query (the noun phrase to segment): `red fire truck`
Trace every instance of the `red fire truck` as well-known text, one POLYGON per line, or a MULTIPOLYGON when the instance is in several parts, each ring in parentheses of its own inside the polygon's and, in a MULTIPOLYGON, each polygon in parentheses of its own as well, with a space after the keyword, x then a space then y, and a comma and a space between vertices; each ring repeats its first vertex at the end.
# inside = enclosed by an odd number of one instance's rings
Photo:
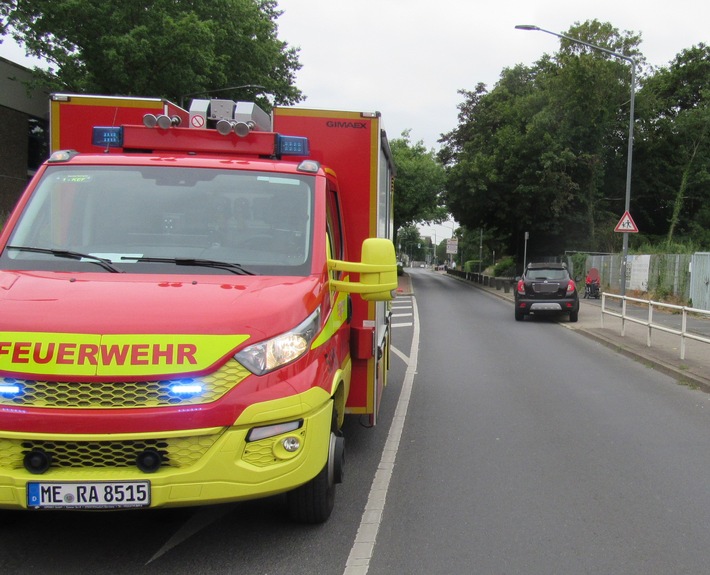
POLYGON ((393 164, 379 114, 278 108, 270 116, 253 103, 195 99, 187 111, 164 100, 59 94, 51 96, 51 156, 33 178, 0 236, 0 509, 119 509, 198 505, 250 499, 285 493, 290 515, 299 522, 325 522, 334 506, 335 485, 342 480, 344 459, 343 419, 352 413, 375 425, 389 360, 391 299, 397 288, 395 256, 391 240, 393 164))

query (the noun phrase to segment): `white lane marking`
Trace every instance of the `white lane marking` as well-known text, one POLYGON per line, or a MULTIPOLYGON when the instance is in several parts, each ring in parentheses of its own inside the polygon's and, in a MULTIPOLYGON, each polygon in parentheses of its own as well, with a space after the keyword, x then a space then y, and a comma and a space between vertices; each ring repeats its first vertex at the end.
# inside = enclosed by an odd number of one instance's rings
POLYGON ((391 346, 391 351, 406 363, 409 361, 409 358, 402 352, 393 346, 391 346))
MULTIPOLYGON (((356 537, 347 560, 344 575, 366 575, 373 555, 378 531, 382 520, 386 497, 390 482, 397 453, 400 442, 417 367, 419 340, 419 325, 417 320, 414 330, 408 364, 402 388, 389 432, 378 467, 361 520, 356 537)), ((418 313, 414 297, 413 299, 415 319, 418 313)))

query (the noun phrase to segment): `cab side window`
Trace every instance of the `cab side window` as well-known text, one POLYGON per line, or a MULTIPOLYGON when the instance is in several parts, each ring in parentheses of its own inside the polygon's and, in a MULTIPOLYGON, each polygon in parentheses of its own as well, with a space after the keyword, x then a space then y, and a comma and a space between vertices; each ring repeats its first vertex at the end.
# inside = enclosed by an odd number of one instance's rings
POLYGON ((327 234, 330 250, 330 257, 339 260, 343 259, 343 244, 342 229, 340 217, 340 208, 338 195, 334 189, 330 187, 327 194, 327 234))

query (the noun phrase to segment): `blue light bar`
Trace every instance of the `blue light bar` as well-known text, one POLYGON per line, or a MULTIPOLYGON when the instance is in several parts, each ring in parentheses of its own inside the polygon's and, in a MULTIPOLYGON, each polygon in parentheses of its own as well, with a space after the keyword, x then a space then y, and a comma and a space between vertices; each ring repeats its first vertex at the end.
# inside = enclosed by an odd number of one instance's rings
POLYGON ((299 156, 309 156, 309 143, 308 138, 296 136, 287 136, 279 135, 277 147, 278 145, 277 155, 284 156, 282 155, 299 156))
POLYGON ((92 132, 92 145, 105 148, 116 147, 123 147, 123 131, 122 127, 98 127, 94 126, 92 132))

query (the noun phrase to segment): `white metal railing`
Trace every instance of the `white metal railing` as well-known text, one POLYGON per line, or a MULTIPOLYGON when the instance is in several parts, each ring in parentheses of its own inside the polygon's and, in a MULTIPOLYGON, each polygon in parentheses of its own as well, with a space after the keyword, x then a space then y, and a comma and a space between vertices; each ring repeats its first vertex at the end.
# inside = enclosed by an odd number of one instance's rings
POLYGON ((602 296, 601 313, 601 327, 604 328, 604 314, 621 318, 621 337, 625 336, 625 322, 630 322, 642 325, 647 327, 647 346, 652 347, 652 329, 680 336, 680 359, 685 360, 685 348, 686 338, 704 343, 710 344, 710 338, 701 335, 688 330, 687 326, 688 314, 697 314, 706 316, 710 319, 710 311, 688 307, 619 295, 603 292, 602 296), (669 309, 681 313, 681 325, 679 329, 653 322, 653 311, 659 308, 669 309), (627 302, 649 306, 647 319, 641 319, 627 314, 627 302), (621 300, 621 312, 610 310, 606 305, 607 298, 621 300))

